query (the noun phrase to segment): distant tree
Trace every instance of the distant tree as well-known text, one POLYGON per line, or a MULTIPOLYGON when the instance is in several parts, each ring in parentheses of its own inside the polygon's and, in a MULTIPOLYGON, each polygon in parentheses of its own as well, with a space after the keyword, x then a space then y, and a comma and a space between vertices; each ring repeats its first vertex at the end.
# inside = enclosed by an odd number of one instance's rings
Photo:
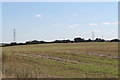
POLYGON ((0 47, 11 46, 11 44, 2 44, 2 46, 0 47))
POLYGON ((72 41, 68 40, 62 40, 62 43, 70 43, 72 41))
POLYGON ((120 40, 118 39, 113 39, 109 42, 119 42, 120 40))
POLYGON ((54 43, 61 43, 61 40, 56 40, 54 41, 52 42, 54 43))
POLYGON ((15 42, 11 42, 10 45, 13 46, 18 44, 15 42))
POLYGON ((27 41, 26 44, 39 44, 40 42, 36 40, 32 40, 34 41, 27 41))
POLYGON ((106 40, 99 38, 97 38, 93 41, 98 42, 104 42, 106 40))
POLYGON ((47 43, 45 41, 41 41, 38 43, 47 43))
POLYGON ((83 39, 81 38, 74 38, 74 42, 78 42, 76 43, 81 42, 85 42, 84 37, 83 39))
POLYGON ((93 42, 91 41, 93 40, 90 39, 86 40, 86 42, 93 42))
POLYGON ((72 43, 74 43, 74 41, 69 41, 72 43))
POLYGON ((26 45, 26 43, 19 43, 16 45, 26 45))
POLYGON ((72 42, 68 39, 69 40, 56 40, 51 43, 68 43, 72 42))

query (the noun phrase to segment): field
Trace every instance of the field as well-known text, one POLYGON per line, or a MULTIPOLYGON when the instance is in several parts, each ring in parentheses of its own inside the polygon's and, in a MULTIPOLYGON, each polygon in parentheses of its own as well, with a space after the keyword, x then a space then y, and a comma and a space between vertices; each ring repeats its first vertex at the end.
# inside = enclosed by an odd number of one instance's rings
POLYGON ((44 44, 24 45, 19 46, 15 46, 3 47, 3 70, 3 74, 2 74, 4 78, 117 78, 118 76, 118 43, 116 42, 97 42, 91 43, 93 42, 87 43, 88 42, 84 43, 60 43, 44 44))

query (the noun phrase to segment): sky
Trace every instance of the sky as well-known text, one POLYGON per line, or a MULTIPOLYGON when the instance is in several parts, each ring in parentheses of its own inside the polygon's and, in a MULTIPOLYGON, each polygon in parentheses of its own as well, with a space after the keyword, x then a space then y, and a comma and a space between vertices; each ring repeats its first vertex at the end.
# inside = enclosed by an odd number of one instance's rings
POLYGON ((0 0, 3 2, 119 2, 119 0, 0 0))
POLYGON ((19 42, 23 42, 31 40, 35 40, 35 39, 39 40, 50 41, 61 39, 68 39, 72 40, 76 37, 79 37, 87 39, 91 38, 92 40, 92 33, 93 31, 96 39, 96 37, 100 38, 103 36, 104 39, 109 39, 118 38, 118 3, 116 2, 3 2, 2 5, 2 38, 2 42, 7 42, 5 43, 12 42, 13 40, 13 29, 16 29, 16 41, 19 42))
POLYGON ((2 3, 0 1, 0 42, 2 42, 2 3))

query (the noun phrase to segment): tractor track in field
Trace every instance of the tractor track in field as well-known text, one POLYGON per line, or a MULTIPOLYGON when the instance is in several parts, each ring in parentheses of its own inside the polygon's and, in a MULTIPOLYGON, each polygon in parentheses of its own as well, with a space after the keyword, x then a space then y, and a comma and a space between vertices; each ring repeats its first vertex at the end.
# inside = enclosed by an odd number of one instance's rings
POLYGON ((104 54, 93 52, 89 53, 86 54, 93 55, 102 57, 106 57, 112 59, 119 59, 119 57, 117 56, 115 56, 104 54))
MULTIPOLYGON (((73 64, 80 64, 82 61, 82 63, 91 64, 96 64, 94 65, 98 64, 93 62, 92 63, 84 61, 78 60, 79 61, 68 59, 58 58, 54 57, 50 57, 46 55, 42 55, 34 54, 25 53, 23 54, 22 52, 22 55, 20 51, 19 53, 15 53, 15 55, 24 56, 35 58, 39 58, 46 59, 50 60, 64 63, 65 62, 67 62, 73 64)), ((104 64, 105 65, 116 67, 114 65, 108 64, 104 64)), ((98 65, 102 66, 104 65, 102 64, 103 65, 100 64, 98 65)))
POLYGON ((78 64, 80 62, 82 61, 76 61, 65 59, 57 58, 53 57, 49 57, 45 55, 41 55, 31 54, 22 54, 18 53, 20 54, 17 53, 16 55, 25 56, 37 58, 41 58, 51 60, 61 62, 68 62, 74 64, 78 64))

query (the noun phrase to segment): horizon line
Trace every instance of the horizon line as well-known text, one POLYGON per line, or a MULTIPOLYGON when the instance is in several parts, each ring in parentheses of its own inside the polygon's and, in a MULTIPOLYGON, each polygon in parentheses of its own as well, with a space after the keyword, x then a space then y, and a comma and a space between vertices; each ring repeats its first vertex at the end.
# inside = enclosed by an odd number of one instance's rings
MULTIPOLYGON (((35 40, 40 41, 51 42, 57 40, 67 40, 74 41, 74 39, 70 40, 72 39, 61 39, 49 40, 42 40, 36 39, 32 39, 32 40, 20 41, 16 41, 4 42, 0 42, 0 44, 3 43, 8 43, 15 42, 22 43, 23 42, 24 43, 28 41, 34 41, 35 40)), ((107 39, 103 38, 106 42, 107 41, 115 39, 119 39, 120 40, 119 38, 117 38, 107 39)), ((86 40, 91 39, 92 40, 91 38, 85 39, 84 37, 84 40, 86 40)), ((75 37, 77 38, 81 38, 82 37, 75 37)), ((99 37, 98 37, 98 38, 103 39, 99 37)), ((97 38, 96 36, 96 38, 94 40, 97 38)), ((82 39, 83 39, 83 38, 82 38, 82 39)))

